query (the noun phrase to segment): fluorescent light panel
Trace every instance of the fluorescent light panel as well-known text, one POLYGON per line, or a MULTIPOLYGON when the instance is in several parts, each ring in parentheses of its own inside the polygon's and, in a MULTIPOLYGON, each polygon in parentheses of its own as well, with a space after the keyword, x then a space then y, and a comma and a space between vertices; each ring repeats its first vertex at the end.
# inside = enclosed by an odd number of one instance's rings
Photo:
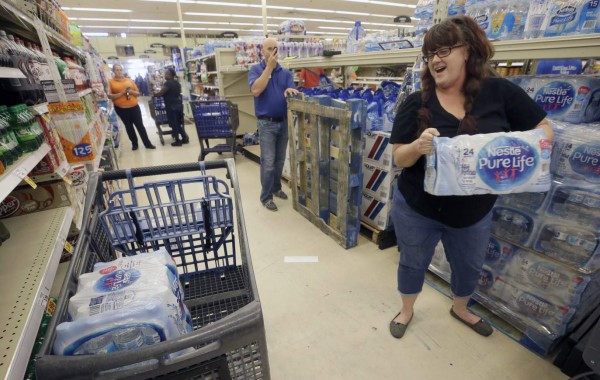
POLYGON ((127 13, 133 12, 131 11, 133 10, 125 9, 120 9, 100 8, 91 8, 71 7, 61 7, 62 10, 79 11, 84 11, 105 12, 127 13))
POLYGON ((84 36, 93 37, 108 37, 109 34, 105 32, 84 32, 82 33, 84 36))

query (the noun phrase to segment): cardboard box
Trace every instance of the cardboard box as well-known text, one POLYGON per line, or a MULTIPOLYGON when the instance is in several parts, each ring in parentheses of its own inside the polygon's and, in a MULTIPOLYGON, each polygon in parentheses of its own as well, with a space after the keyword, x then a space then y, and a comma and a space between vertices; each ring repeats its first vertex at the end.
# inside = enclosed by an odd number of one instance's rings
POLYGON ((393 186, 395 186, 398 176, 402 170, 401 168, 392 168, 390 170, 373 165, 367 162, 363 162, 363 191, 367 191, 378 198, 386 201, 392 198, 393 190, 393 186))
POLYGON ((392 200, 382 200, 364 190, 362 194, 361 211, 360 220, 379 230, 384 230, 391 226, 392 226, 391 218, 392 200))
POLYGON ((22 186, 15 189, 0 203, 0 218, 5 218, 23 215, 61 207, 70 206, 72 203, 66 184, 62 181, 58 181, 41 184, 35 189, 29 186, 22 186))
POLYGON ((397 166, 393 163, 393 145, 390 141, 390 133, 378 131, 372 131, 364 133, 364 143, 365 147, 363 157, 363 162, 367 162, 385 169, 388 171, 397 166))

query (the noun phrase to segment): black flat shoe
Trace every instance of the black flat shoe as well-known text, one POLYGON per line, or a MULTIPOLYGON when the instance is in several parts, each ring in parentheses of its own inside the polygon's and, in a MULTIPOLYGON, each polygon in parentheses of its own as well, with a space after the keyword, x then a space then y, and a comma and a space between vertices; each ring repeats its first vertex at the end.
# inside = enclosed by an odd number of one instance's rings
POLYGON ((172 143, 171 142, 171 146, 177 147, 182 146, 183 142, 182 144, 182 141, 176 141, 172 143))
POLYGON ((182 140, 182 144, 188 144, 189 142, 189 138, 186 138, 182 140))
POLYGON ((453 310, 451 307, 450 313, 453 317, 461 322, 467 326, 480 335, 487 337, 491 335, 494 331, 492 327, 488 323, 481 319, 474 324, 472 324, 459 317, 453 310))
POLYGON ((389 327, 391 335, 396 338, 399 339, 403 337, 406 331, 408 326, 412 320, 412 319, 414 315, 414 311, 413 314, 409 320, 406 324, 399 323, 394 321, 400 314, 399 312, 395 317, 394 317, 390 323, 389 327))
POLYGON ((132 146, 132 151, 138 150, 138 146, 136 145, 137 146, 132 146))
POLYGON ((152 145, 149 145, 144 147, 147 149, 156 149, 156 146, 152 145))

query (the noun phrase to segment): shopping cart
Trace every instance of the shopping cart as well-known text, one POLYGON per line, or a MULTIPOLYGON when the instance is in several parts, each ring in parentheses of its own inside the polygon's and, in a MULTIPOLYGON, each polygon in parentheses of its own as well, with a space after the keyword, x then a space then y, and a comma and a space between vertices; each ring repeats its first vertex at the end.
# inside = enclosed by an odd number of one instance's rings
POLYGON ((172 131, 169 127, 169 129, 163 129, 163 126, 169 126, 166 110, 164 99, 161 97, 153 96, 148 103, 150 111, 151 116, 156 124, 157 130, 161 144, 164 145, 164 135, 172 136, 172 131))
POLYGON ((55 313, 46 333, 36 364, 37 379, 144 379, 158 377, 184 379, 270 379, 264 323, 249 251, 234 160, 227 159, 196 163, 122 170, 91 174, 84 210, 85 216, 80 236, 60 294, 55 313), (77 290, 79 275, 91 271, 95 263, 115 260, 118 251, 126 256, 153 250, 163 247, 170 252, 177 265, 184 288, 185 302, 191 313, 194 331, 179 338, 132 350, 105 354, 73 356, 52 355, 57 325, 67 320, 68 300, 77 290), (136 178, 199 170, 200 175, 191 178, 160 180, 136 185, 136 178), (127 188, 107 194, 106 185, 115 180, 126 180, 127 188), (229 183, 206 172, 225 168, 229 183), (192 352, 173 358, 168 355, 192 347, 196 348, 192 352), (234 218, 237 225, 239 248, 238 253, 234 233, 234 218))
POLYGON ((230 152, 235 159, 236 147, 236 133, 239 123, 238 106, 226 100, 201 100, 190 102, 191 105, 197 132, 200 143, 200 152, 199 161, 203 161, 208 153, 215 152, 221 154, 224 152, 230 152), (225 143, 218 144, 211 147, 209 143, 209 139, 225 139, 225 143))

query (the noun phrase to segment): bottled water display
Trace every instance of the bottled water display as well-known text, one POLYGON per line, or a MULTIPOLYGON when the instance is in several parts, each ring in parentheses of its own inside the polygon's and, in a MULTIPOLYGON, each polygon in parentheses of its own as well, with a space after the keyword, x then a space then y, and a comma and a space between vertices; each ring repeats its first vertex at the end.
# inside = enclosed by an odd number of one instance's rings
POLYGON ((365 39, 366 35, 366 30, 362 26, 360 21, 356 21, 354 26, 349 34, 347 38, 346 53, 349 54, 361 53, 365 52, 366 47, 366 43, 365 39))

